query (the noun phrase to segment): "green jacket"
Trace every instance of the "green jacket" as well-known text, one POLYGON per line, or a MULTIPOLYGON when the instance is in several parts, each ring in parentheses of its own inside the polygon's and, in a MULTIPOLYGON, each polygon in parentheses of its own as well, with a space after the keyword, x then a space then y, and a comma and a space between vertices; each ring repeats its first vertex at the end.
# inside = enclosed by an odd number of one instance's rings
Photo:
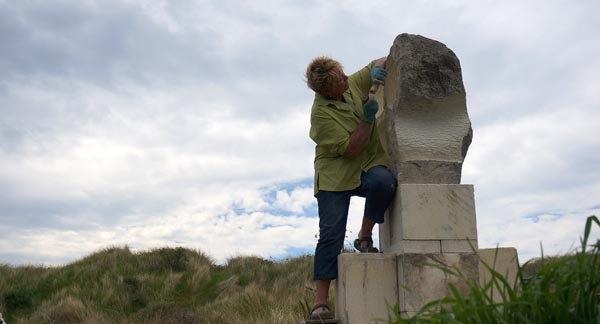
POLYGON ((383 148, 379 139, 376 120, 373 124, 368 143, 362 152, 357 156, 352 158, 344 157, 343 154, 348 146, 350 137, 362 118, 363 114, 361 95, 369 90, 371 83, 370 71, 376 61, 373 62, 350 76, 348 80, 349 88, 343 95, 346 102, 337 101, 328 99, 321 95, 316 93, 311 113, 311 120, 310 137, 316 144, 314 166, 315 170, 314 181, 314 195, 320 190, 329 191, 343 191, 355 189, 360 185, 360 176, 362 171, 366 171, 374 166, 382 165, 390 168, 390 160, 383 148))

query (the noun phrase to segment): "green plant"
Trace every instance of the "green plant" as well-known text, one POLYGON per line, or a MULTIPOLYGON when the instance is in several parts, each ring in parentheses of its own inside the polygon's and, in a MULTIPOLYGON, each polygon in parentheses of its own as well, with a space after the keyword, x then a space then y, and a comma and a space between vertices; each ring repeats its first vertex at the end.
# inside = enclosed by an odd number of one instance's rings
MULTIPOLYGON (((451 296, 430 302, 421 309, 415 316, 404 318, 399 315, 388 320, 388 323, 484 323, 488 324, 501 323, 600 323, 600 306, 598 296, 600 289, 600 277, 599 244, 587 245, 593 224, 600 226, 597 216, 589 216, 586 222, 580 250, 571 255, 558 258, 545 259, 543 255, 532 274, 524 275, 524 269, 528 268, 526 264, 519 269, 517 282, 511 283, 501 274, 494 270, 494 266, 479 260, 492 275, 491 280, 483 286, 452 269, 443 269, 448 273, 460 277, 467 282, 469 290, 468 297, 461 295, 455 286, 449 285, 451 296), (492 294, 499 294, 502 302, 494 302, 492 294)), ((399 314, 396 304, 393 314, 399 314)))

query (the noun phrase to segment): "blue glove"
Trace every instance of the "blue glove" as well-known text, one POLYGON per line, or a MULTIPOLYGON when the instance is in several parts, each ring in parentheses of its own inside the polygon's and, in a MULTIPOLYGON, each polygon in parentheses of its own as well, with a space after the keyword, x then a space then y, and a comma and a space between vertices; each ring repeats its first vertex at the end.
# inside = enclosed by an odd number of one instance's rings
POLYGON ((381 67, 375 66, 370 71, 373 84, 375 84, 379 85, 384 84, 386 76, 387 76, 387 71, 381 67))
POLYGON ((378 104, 376 100, 372 99, 371 99, 364 104, 363 109, 363 115, 362 120, 363 120, 369 123, 373 123, 375 119, 376 114, 378 110, 378 104))

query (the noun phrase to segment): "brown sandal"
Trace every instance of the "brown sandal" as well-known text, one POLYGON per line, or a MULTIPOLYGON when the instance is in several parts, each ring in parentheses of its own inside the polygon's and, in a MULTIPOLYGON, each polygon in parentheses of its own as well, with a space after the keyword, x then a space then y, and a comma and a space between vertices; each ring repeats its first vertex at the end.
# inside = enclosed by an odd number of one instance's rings
POLYGON ((317 304, 312 308, 310 318, 312 320, 325 320, 334 319, 333 314, 327 304, 317 304), (325 309, 318 313, 316 313, 317 308, 318 310, 319 308, 323 308, 325 309))
POLYGON ((354 248, 358 251, 362 253, 379 253, 379 251, 377 248, 373 247, 373 242, 372 237, 364 237, 360 238, 357 238, 354 242, 354 248), (363 248, 361 245, 362 242, 368 242, 367 247, 363 248))

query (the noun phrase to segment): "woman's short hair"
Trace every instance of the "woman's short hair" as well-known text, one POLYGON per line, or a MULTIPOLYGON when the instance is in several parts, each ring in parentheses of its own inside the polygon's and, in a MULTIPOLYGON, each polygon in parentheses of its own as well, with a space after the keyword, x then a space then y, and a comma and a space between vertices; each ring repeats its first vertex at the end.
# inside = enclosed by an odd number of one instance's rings
POLYGON ((324 56, 320 56, 315 58, 308 64, 306 72, 306 80, 308 87, 319 94, 323 94, 328 91, 332 84, 338 81, 339 76, 335 74, 333 70, 337 67, 342 69, 342 65, 337 61, 331 58, 324 56))

